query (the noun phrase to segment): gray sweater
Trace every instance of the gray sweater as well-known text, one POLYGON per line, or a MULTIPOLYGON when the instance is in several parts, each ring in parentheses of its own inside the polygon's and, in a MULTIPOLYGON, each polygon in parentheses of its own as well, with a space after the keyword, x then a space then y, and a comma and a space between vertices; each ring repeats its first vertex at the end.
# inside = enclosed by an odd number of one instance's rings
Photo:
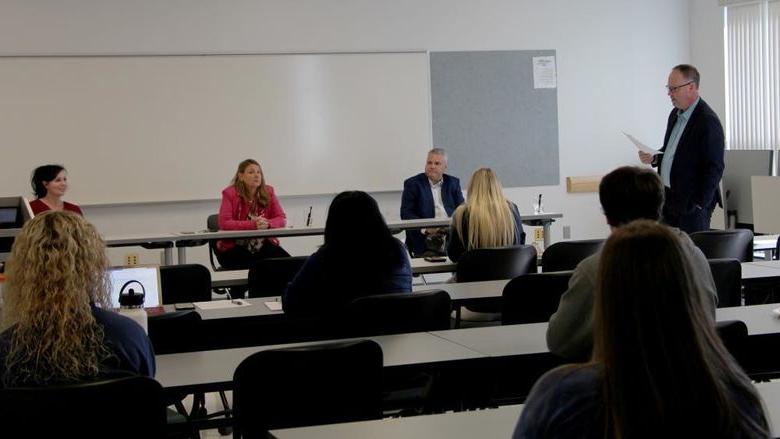
MULTIPOLYGON (((601 251, 581 261, 576 268, 569 282, 567 291, 561 296, 557 311, 550 318, 546 336, 547 345, 550 351, 566 359, 582 361, 590 357, 593 345, 593 313, 597 274, 601 251)), ((695 246, 686 233, 676 230, 683 244, 683 248, 687 251, 693 266, 695 280, 701 291, 705 291, 711 299, 711 310, 714 318, 717 300, 717 292, 708 261, 700 249, 695 246)))

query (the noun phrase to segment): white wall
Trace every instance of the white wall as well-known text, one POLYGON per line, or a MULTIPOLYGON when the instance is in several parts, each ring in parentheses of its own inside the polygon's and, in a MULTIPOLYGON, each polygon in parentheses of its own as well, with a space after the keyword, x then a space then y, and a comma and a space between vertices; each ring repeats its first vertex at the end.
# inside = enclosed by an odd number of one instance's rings
MULTIPOLYGON (((516 0, 399 0, 395 1, 345 0, 252 1, 160 0, 0 0, 0 55, 35 54, 168 54, 412 50, 556 49, 558 58, 558 95, 561 186, 507 189, 507 195, 519 205, 521 212, 530 212, 532 197, 543 192, 547 211, 561 211, 565 218, 554 226, 552 240, 560 240, 562 225, 570 225, 573 238, 601 237, 607 233, 596 194, 566 194, 565 176, 601 175, 621 164, 638 164, 635 153, 619 131, 628 131, 652 145, 660 146, 670 104, 663 88, 670 67, 690 60, 689 0, 594 0, 589 2, 516 0)), ((207 214, 215 211, 219 201, 113 207, 86 206, 85 213, 105 234, 202 229, 207 214)), ((282 199, 293 223, 301 224, 303 213, 313 204, 316 221, 323 223, 329 197, 282 199)), ((318 238, 297 238, 283 243, 293 254, 312 252, 318 238)), ((386 215, 398 218, 399 193, 380 194, 378 198, 386 215)), ((132 170, 122 168, 121 163, 98 163, 94 166, 115 166, 117 178, 132 178, 132 170)), ((191 260, 205 261, 205 250, 191 251, 191 260)), ((157 261, 156 251, 142 254, 143 262, 157 261)), ((2 144, 2 157, 8 157, 12 146, 2 144)), ((111 253, 116 260, 128 250, 115 249, 111 253)), ((193 169, 193 178, 209 169, 193 169)), ((70 175, 72 185, 78 185, 78 175, 70 175)), ((706 2, 692 0, 694 9, 706 2)), ((705 22, 695 28, 704 32, 705 22)), ((5 159, 0 167, 13 165, 5 159)), ((215 199, 222 188, 214 188, 215 199)))

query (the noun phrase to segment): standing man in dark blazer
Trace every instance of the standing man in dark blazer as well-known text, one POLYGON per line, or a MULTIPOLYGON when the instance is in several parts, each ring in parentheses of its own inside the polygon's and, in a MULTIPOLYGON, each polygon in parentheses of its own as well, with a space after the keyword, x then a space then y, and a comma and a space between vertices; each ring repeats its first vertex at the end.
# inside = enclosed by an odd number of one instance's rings
POLYGON ((675 108, 669 115, 662 154, 653 155, 639 151, 639 157, 642 162, 657 167, 666 191, 666 196, 663 208, 663 222, 669 225, 690 233, 709 229, 711 216, 716 203, 722 204, 719 184, 724 168, 724 135, 722 126, 716 114, 699 95, 700 74, 694 66, 682 64, 674 67, 668 78, 667 91, 675 108))
MULTIPOLYGON (((463 195, 458 178, 445 174, 447 167, 447 154, 442 148, 435 148, 429 151, 424 172, 404 180, 404 185, 400 213, 402 219, 437 218, 449 217, 458 205, 464 202, 463 195)), ((406 244, 412 256, 423 256, 427 249, 426 238, 437 236, 443 236, 448 228, 428 228, 421 231, 411 230, 406 231, 406 244)))

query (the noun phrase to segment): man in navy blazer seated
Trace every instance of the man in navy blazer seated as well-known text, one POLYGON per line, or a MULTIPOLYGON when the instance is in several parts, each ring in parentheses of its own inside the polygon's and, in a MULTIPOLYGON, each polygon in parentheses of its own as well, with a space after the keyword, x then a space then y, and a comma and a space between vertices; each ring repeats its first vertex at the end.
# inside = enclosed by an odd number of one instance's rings
POLYGON ((663 222, 669 225, 690 233, 709 229, 712 212, 716 204, 722 204, 719 184, 724 168, 724 135, 722 126, 716 114, 699 95, 700 74, 694 66, 683 64, 674 67, 668 78, 667 91, 675 108, 669 115, 662 154, 653 155, 639 151, 639 157, 642 162, 658 168, 666 193, 663 209, 663 222))
MULTIPOLYGON (((438 218, 445 218, 451 216, 456 207, 464 201, 459 179, 444 173, 447 168, 447 154, 442 148, 435 148, 429 151, 424 172, 409 178, 405 180, 400 211, 401 219, 438 218)), ((433 253, 439 253, 434 249, 429 249, 426 243, 426 238, 441 237, 446 236, 447 227, 441 228, 428 228, 421 231, 411 230, 406 231, 406 244, 412 256, 422 257, 426 252, 433 253)))

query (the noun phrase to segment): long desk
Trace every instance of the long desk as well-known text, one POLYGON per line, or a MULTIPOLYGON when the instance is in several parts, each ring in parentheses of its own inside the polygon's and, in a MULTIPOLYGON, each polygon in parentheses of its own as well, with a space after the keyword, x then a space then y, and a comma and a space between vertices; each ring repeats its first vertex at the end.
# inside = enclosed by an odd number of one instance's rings
MULTIPOLYGON (((458 329, 420 333, 367 337, 378 342, 383 349, 385 366, 390 367, 408 365, 453 362, 478 359, 518 357, 549 355, 545 338, 547 323, 528 324, 458 329)), ((312 342, 261 346, 161 355, 157 355, 157 379, 165 388, 177 390, 210 390, 230 387, 233 372, 238 364, 250 354, 263 350, 312 344, 312 342)), ((749 336, 770 336, 774 339, 780 337, 780 318, 771 311, 780 304, 771 304, 717 309, 717 321, 740 320, 746 323, 749 336)), ((329 341, 320 341, 313 344, 324 343, 329 341)))
MULTIPOLYGON (((186 246, 177 245, 178 243, 207 240, 271 237, 286 237, 324 235, 324 226, 308 226, 306 227, 290 227, 273 229, 255 230, 222 231, 212 232, 207 231, 195 232, 183 232, 173 234, 173 240, 178 248, 178 264, 186 263, 186 246)), ((451 224, 451 218, 427 218, 425 219, 399 220, 388 221, 387 224, 390 229, 395 231, 410 230, 434 227, 445 227, 451 224)), ((562 213, 544 213, 542 214, 528 214, 521 215, 524 224, 542 226, 544 230, 544 247, 548 246, 550 242, 550 225, 557 219, 562 217, 562 213)))
MULTIPOLYGON (((248 285, 248 270, 230 270, 220 271, 212 273, 212 288, 223 288, 248 285)), ((421 274, 442 273, 455 272, 457 264, 448 259, 443 262, 431 262, 427 261, 422 258, 410 258, 411 266, 413 274, 421 274)))
MULTIPOLYGON (((196 391, 201 390, 207 391, 232 387, 233 372, 240 362, 251 354, 265 350, 297 346, 328 343, 333 341, 286 344, 162 355, 156 355, 157 372, 155 379, 168 390, 196 391)), ((391 367, 467 360, 486 357, 485 355, 429 333, 415 333, 370 337, 366 338, 376 341, 382 347, 384 367, 391 367)))
MULTIPOLYGON (((522 412, 523 404, 502 406, 498 408, 474 411, 470 411, 346 423, 285 429, 272 430, 271 434, 277 439, 302 439, 371 438, 375 439, 404 438, 426 438, 469 439, 477 437, 494 438, 510 438, 522 412)), ((767 382, 754 385, 764 403, 771 431, 775 438, 780 431, 780 382, 767 382)))
POLYGON ((307 439, 316 438, 320 439, 355 438, 388 439, 406 438, 469 439, 481 437, 488 438, 510 438, 522 409, 522 404, 502 406, 498 408, 474 411, 467 411, 430 415, 396 418, 286 429, 272 430, 271 434, 277 439, 307 439))

